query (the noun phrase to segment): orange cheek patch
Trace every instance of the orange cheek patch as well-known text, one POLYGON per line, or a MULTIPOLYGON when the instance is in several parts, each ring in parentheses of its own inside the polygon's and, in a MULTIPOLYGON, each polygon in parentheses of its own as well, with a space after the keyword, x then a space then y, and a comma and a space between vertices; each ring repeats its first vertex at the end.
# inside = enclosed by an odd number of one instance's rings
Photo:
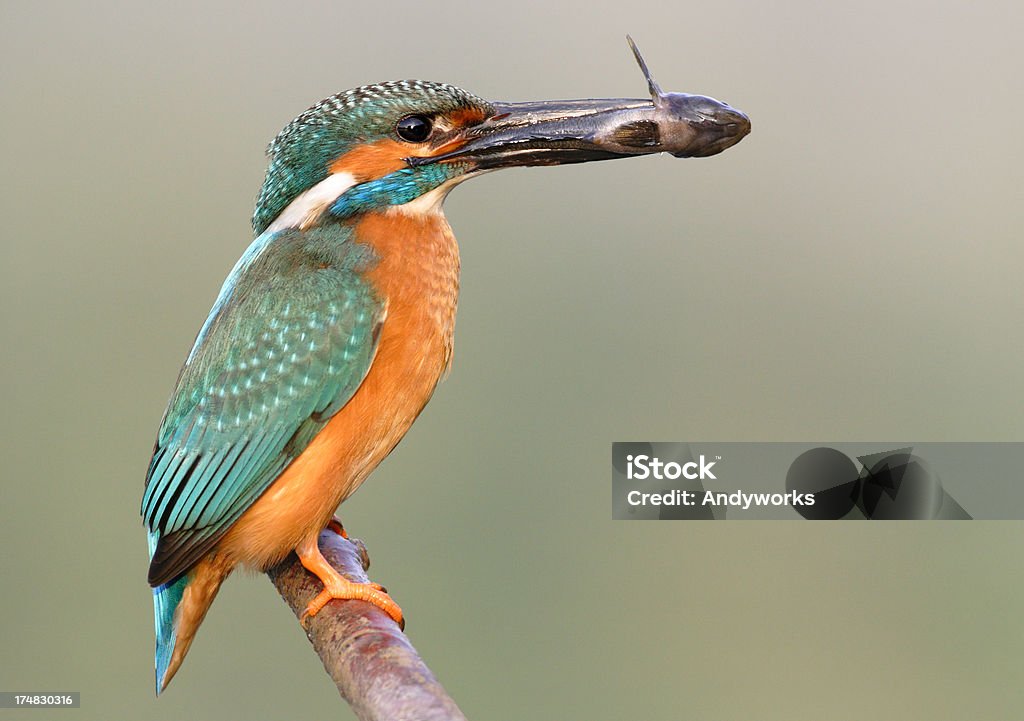
POLYGON ((462 138, 453 140, 437 149, 431 149, 421 145, 415 146, 388 139, 381 140, 357 147, 334 160, 329 167, 331 173, 345 172, 350 174, 360 183, 374 180, 406 167, 405 159, 412 156, 423 157, 445 153, 458 147, 465 142, 462 138))
POLYGON ((385 139, 357 147, 338 157, 329 167, 332 173, 345 172, 350 174, 360 182, 364 182, 379 178, 406 167, 405 158, 413 154, 410 147, 390 139, 385 139))
MULTIPOLYGON (((447 153, 457 149, 466 142, 464 137, 456 137, 436 148, 431 148, 424 144, 411 145, 390 139, 384 139, 357 147, 335 159, 329 166, 330 173, 344 172, 352 175, 359 183, 374 180, 406 167, 405 159, 412 156, 425 157, 447 153)), ((483 110, 472 108, 465 108, 454 112, 445 118, 456 128, 463 128, 480 123, 487 117, 483 110)))

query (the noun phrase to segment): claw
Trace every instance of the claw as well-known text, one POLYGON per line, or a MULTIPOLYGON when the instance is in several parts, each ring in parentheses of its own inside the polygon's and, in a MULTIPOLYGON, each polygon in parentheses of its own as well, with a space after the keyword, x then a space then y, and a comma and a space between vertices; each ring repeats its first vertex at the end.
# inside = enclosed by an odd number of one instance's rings
POLYGON ((349 537, 340 520, 335 516, 327 523, 326 528, 335 532, 343 538, 348 539, 349 537))

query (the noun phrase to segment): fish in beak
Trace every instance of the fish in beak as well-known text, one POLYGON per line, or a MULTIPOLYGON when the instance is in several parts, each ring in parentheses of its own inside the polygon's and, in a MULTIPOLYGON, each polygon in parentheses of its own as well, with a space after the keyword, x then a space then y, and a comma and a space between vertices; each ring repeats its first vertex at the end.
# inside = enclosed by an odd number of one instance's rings
POLYGON ((676 157, 707 157, 720 153, 737 143, 750 132, 751 122, 744 113, 710 97, 683 93, 664 93, 653 78, 635 43, 627 36, 629 44, 648 84, 651 99, 596 99, 509 103, 493 103, 496 113, 466 130, 466 142, 455 151, 431 157, 409 158, 408 162, 413 166, 444 162, 470 162, 480 171, 519 166, 538 166, 585 162, 666 152, 676 157))

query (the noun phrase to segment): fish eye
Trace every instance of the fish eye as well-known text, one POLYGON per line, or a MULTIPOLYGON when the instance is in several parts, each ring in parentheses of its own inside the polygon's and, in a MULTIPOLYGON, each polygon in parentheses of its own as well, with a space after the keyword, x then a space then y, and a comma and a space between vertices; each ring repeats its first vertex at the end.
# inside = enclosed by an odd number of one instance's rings
POLYGON ((396 128, 397 135, 403 140, 410 142, 422 142, 428 138, 432 129, 432 124, 431 119, 423 115, 413 114, 404 117, 398 121, 396 128))

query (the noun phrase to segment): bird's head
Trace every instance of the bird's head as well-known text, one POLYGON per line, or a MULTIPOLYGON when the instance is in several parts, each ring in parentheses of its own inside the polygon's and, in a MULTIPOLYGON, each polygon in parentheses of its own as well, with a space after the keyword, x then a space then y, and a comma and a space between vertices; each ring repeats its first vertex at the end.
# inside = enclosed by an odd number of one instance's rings
POLYGON ((342 197, 351 194, 352 211, 369 209, 361 206, 402 204, 466 173, 465 164, 446 164, 426 172, 414 170, 407 161, 412 158, 426 158, 445 153, 465 143, 466 131, 494 114, 493 105, 450 84, 413 80, 364 85, 326 98, 298 116, 281 131, 268 148, 270 163, 252 221, 257 235, 271 225, 300 227, 313 223, 342 197))
POLYGON ((331 96, 305 111, 283 129, 268 148, 270 163, 253 217, 255 233, 292 227, 307 228, 327 217, 341 218, 425 199, 425 208, 436 208, 455 184, 473 175, 502 167, 563 164, 665 152, 681 157, 713 155, 733 145, 750 131, 750 122, 743 113, 713 99, 697 95, 662 93, 633 45, 637 59, 647 78, 652 99, 581 100, 520 103, 491 103, 450 84, 412 80, 367 85, 331 96))

